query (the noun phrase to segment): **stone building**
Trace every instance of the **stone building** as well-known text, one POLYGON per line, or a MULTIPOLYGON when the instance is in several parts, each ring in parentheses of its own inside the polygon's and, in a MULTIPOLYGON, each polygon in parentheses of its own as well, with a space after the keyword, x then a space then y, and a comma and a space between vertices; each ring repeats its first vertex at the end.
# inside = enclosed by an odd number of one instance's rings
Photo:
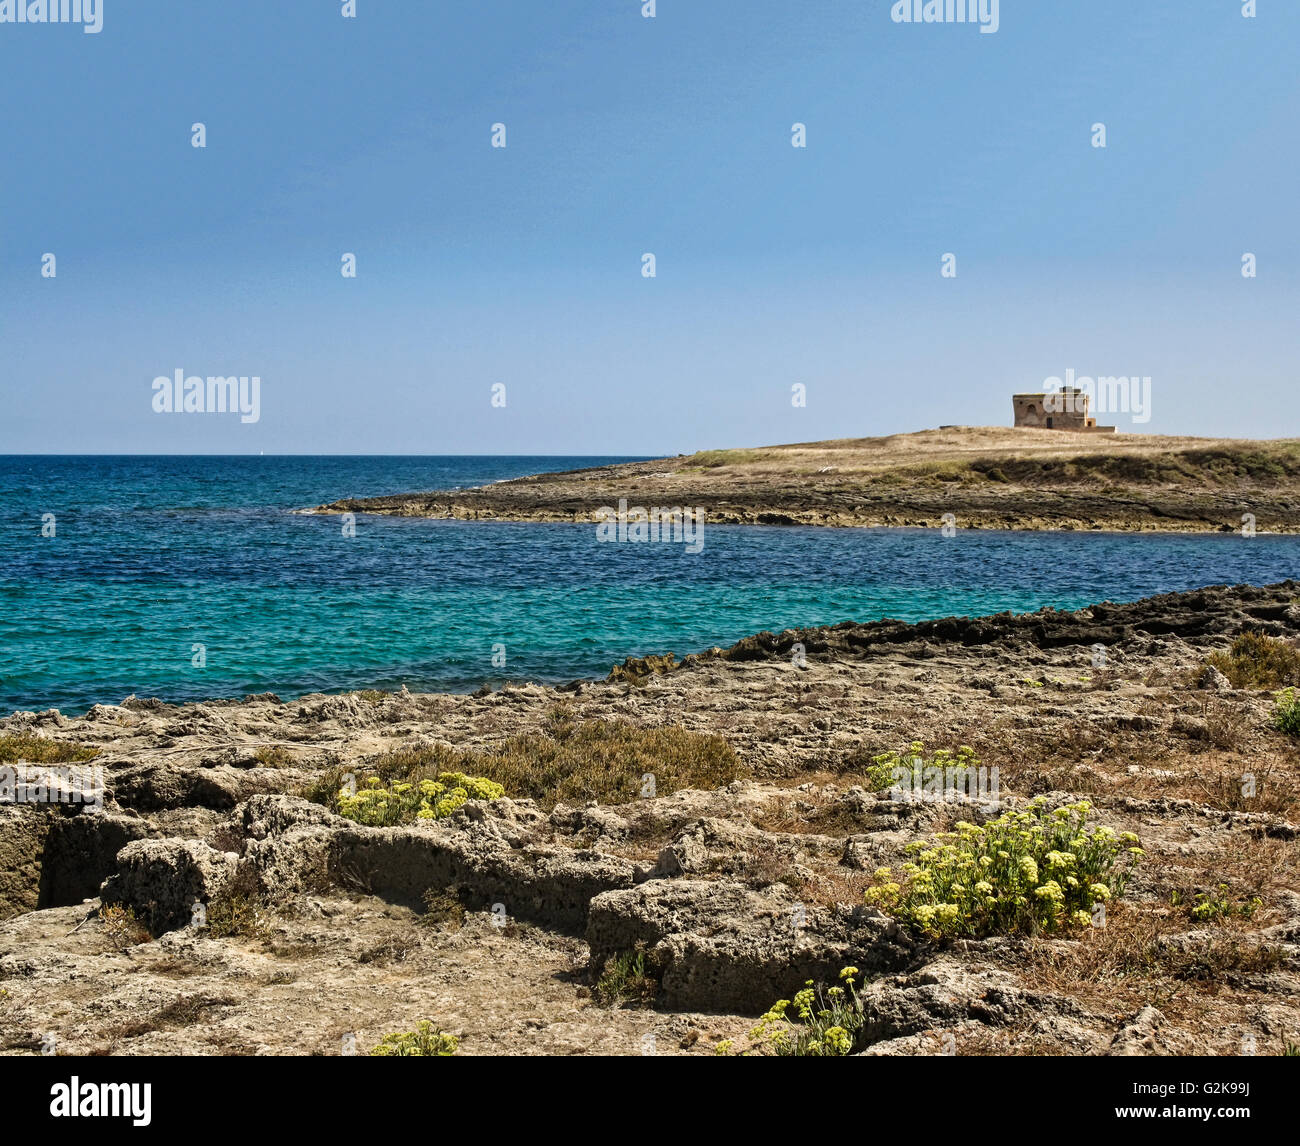
POLYGON ((1064 388, 1055 392, 1013 394, 1014 426, 1052 429, 1076 432, 1114 433, 1115 426, 1099 426, 1090 412, 1090 396, 1080 389, 1064 388))

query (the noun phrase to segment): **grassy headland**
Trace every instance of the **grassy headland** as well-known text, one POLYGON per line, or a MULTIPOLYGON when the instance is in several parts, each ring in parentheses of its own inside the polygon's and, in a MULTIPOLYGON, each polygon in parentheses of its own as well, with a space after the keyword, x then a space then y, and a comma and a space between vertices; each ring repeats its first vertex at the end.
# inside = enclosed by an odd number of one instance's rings
POLYGON ((623 497, 632 505, 702 507, 705 521, 717 524, 938 527, 947 512, 966 528, 1220 532, 1239 531, 1248 513, 1259 531, 1300 532, 1300 438, 1261 441, 1126 434, 1096 435, 1029 429, 955 427, 875 438, 847 439, 749 449, 711 450, 672 458, 525 477, 475 489, 343 499, 317 508, 322 513, 353 512, 466 519, 589 521, 602 506, 616 506, 623 497))

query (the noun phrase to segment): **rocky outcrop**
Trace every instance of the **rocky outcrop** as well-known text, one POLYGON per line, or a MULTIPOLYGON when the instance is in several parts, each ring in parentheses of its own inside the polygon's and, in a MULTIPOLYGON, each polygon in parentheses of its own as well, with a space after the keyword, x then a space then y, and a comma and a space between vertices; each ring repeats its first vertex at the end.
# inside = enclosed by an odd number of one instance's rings
POLYGON ((911 973, 877 979, 862 991, 865 1042, 872 1044, 938 1029, 952 1028, 970 1021, 992 1026, 1004 1026, 1049 1009, 1059 1009, 1061 1000, 1026 991, 1015 977, 994 967, 965 965, 953 959, 938 959, 911 973))
POLYGON ((220 811, 227 811, 252 794, 274 790, 279 786, 276 776, 250 766, 232 767, 228 765, 200 766, 163 761, 127 765, 111 771, 111 785, 114 798, 122 806, 144 811, 154 811, 185 807, 202 807, 220 811))
MULTIPOLYGON (((1070 613, 1047 608, 1028 614, 1005 613, 982 617, 951 617, 912 624, 890 620, 860 624, 848 622, 826 628, 786 630, 778 634, 763 631, 715 653, 718 658, 731 661, 789 660, 795 643, 803 644, 806 655, 860 656, 897 650, 920 656, 951 646, 1006 645, 1044 649, 1101 644, 1110 648, 1142 636, 1186 641, 1192 645, 1209 639, 1217 643, 1248 630, 1286 638, 1300 635, 1300 606, 1293 603, 1300 591, 1300 582, 1288 581, 1268 587, 1216 586, 1190 592, 1168 593, 1129 603, 1102 603, 1070 613)), ((1222 688, 1210 669, 1205 687, 1222 688)))
POLYGON ((395 828, 364 827, 292 796, 258 796, 241 805, 229 819, 222 839, 242 839, 242 854, 223 854, 193 840, 168 840, 127 847, 118 858, 119 872, 103 888, 104 901, 125 903, 150 920, 156 933, 188 925, 193 901, 205 902, 233 877, 236 865, 272 900, 286 901, 297 895, 334 889, 362 892, 411 908, 422 909, 427 893, 453 890, 467 908, 492 909, 498 904, 505 917, 539 922, 560 930, 582 930, 591 899, 605 890, 632 887, 637 869, 632 862, 612 856, 533 842, 528 829, 543 818, 534 808, 496 800, 490 814, 474 806, 442 822, 395 828))
POLYGON ((40 908, 64 906, 95 896, 103 880, 116 870, 116 855, 127 843, 150 834, 149 824, 137 816, 112 811, 68 810, 58 806, 0 805, 0 919, 40 908))
POLYGON ((779 883, 757 891, 735 881, 654 880, 630 890, 607 892, 592 900, 586 931, 593 971, 598 974, 608 959, 641 946, 661 970, 658 1001, 668 1008, 760 1014, 774 1002, 800 989, 808 979, 833 983, 844 966, 853 965, 870 973, 903 967, 915 957, 912 944, 891 919, 869 909, 841 910, 805 904, 779 883))
POLYGON ((42 860, 49 827, 49 816, 26 807, 0 805, 0 919, 34 910, 38 907, 42 860))
POLYGON ((235 854, 220 852, 197 840, 173 839, 162 840, 138 840, 127 845, 117 856, 117 870, 103 885, 99 896, 105 905, 119 904, 133 909, 140 920, 156 935, 191 924, 194 903, 207 904, 228 885, 235 875, 239 859, 235 854))
POLYGON ((342 499, 306 512, 335 514, 347 512, 460 519, 593 522, 602 507, 614 506, 634 492, 641 505, 701 507, 707 524, 834 527, 871 526, 938 528, 950 513, 963 529, 1105 530, 1240 532, 1244 511, 1252 512, 1261 531, 1294 532, 1300 529, 1300 474, 1291 443, 1156 437, 1134 434, 1099 436, 1028 428, 950 427, 901 435, 727 451, 527 476, 474 488, 342 499))
POLYGON ((149 837, 153 830, 148 821, 137 815, 123 812, 102 811, 53 816, 46 840, 41 872, 40 903, 51 907, 76 904, 97 895, 102 882, 116 871, 118 853, 131 842, 149 837))

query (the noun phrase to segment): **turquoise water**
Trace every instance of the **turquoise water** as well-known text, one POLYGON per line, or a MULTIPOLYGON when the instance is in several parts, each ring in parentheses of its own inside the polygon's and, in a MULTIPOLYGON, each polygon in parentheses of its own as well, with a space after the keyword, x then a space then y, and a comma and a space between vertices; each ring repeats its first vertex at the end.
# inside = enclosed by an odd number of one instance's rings
POLYGON ((1300 575, 1300 538, 963 532, 948 540, 935 531, 705 527, 704 549, 692 556, 679 544, 600 544, 591 525, 485 523, 358 517, 356 538, 344 538, 339 518, 293 514, 299 508, 345 497, 480 484, 526 473, 608 463, 610 458, 24 457, 0 457, 0 709, 56 707, 74 711, 134 694, 178 701, 273 691, 287 698, 307 692, 357 689, 465 690, 510 679, 556 682, 605 673, 625 656, 672 650, 680 655, 762 630, 889 617, 905 619, 1083 605, 1217 583, 1266 583, 1300 575), (55 537, 41 536, 42 514, 55 514, 55 537), (205 667, 191 664, 196 643, 206 647, 205 667), (492 664, 495 644, 505 645, 506 667, 492 664))

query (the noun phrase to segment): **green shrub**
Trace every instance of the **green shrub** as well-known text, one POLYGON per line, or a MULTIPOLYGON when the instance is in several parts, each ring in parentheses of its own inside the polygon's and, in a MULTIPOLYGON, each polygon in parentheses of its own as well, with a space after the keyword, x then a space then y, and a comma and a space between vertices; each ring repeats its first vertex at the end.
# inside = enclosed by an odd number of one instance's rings
MULTIPOLYGON (((853 979, 860 973, 856 967, 846 967, 840 973, 841 984, 825 989, 811 980, 790 1000, 778 1000, 749 1032, 750 1046, 740 1054, 819 1057, 840 1057, 849 1055, 856 1047, 865 1023, 862 1003, 853 979)), ((732 1052, 733 1045, 728 1039, 714 1047, 718 1054, 726 1055, 732 1052)))
POLYGON ((626 1005, 650 1005, 658 991, 659 985, 658 975, 659 969, 652 956, 648 961, 644 944, 639 942, 633 950, 620 953, 607 959, 603 971, 594 988, 594 993, 598 1001, 607 1006, 614 1007, 626 1005))
POLYGON ((1087 824, 1091 805, 1085 801, 1049 810, 1039 796, 1023 811, 1010 811, 982 826, 959 821, 954 832, 937 835, 934 843, 916 842, 906 849, 914 859, 903 866, 903 880, 896 882, 889 867, 876 870, 877 886, 868 889, 865 898, 917 931, 936 938, 1053 931, 1089 925, 1094 906, 1122 894, 1132 864, 1142 853, 1135 835, 1087 824))
MULTIPOLYGON (((1244 901, 1238 896, 1229 893, 1228 884, 1220 883, 1214 893, 1204 892, 1198 894, 1190 912, 1191 918, 1198 922, 1218 922, 1233 916, 1251 918, 1262 905, 1262 900, 1256 896, 1244 901)), ((1173 902, 1176 907, 1180 901, 1180 894, 1174 893, 1173 902)))
POLYGON ((1226 652, 1217 652, 1206 658, 1205 664, 1221 671, 1234 688, 1276 688, 1282 686, 1300 686, 1300 650, 1288 642, 1256 632, 1248 632, 1237 637, 1226 652))
POLYGON ((419 1024, 414 1032, 387 1034, 370 1052, 371 1057, 450 1057, 456 1053, 459 1041, 456 1037, 433 1028, 431 1023, 424 1021, 419 1024))
POLYGON ((1273 720, 1274 727, 1289 736, 1300 737, 1300 699, 1295 688, 1288 687, 1276 693, 1273 720))

